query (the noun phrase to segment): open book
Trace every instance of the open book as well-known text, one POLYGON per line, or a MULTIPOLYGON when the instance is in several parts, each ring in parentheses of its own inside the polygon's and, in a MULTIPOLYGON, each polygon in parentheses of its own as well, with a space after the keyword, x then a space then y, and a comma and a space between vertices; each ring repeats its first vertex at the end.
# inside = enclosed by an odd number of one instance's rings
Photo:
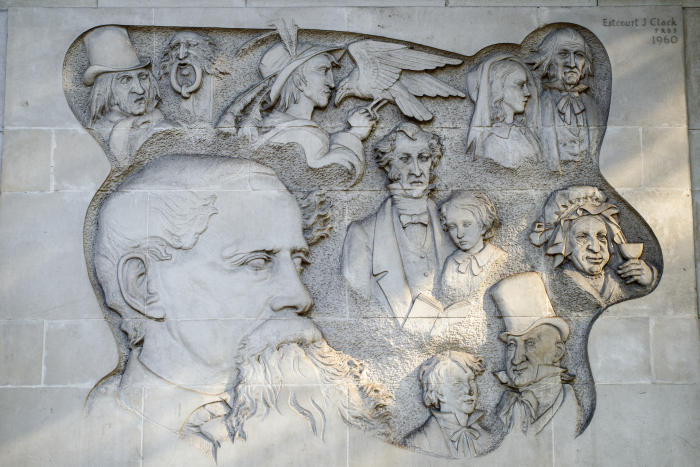
POLYGON ((431 336, 440 333, 452 324, 456 323, 467 317, 469 311, 471 307, 471 302, 467 299, 462 300, 454 303, 443 309, 442 304, 432 297, 421 292, 414 301, 408 314, 409 318, 433 318, 435 319, 430 332, 431 336))

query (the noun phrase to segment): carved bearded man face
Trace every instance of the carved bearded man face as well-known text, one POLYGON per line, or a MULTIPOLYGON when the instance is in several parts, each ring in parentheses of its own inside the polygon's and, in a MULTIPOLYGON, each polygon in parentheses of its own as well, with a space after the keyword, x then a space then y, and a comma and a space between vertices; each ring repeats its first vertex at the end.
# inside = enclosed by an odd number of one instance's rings
POLYGON ((554 69, 555 78, 560 81, 569 86, 574 86, 579 83, 583 76, 583 72, 586 60, 585 47, 586 47, 584 39, 579 35, 566 35, 562 34, 558 39, 556 46, 553 52, 551 65, 554 69))
POLYGON ((170 74, 171 85, 176 92, 187 98, 201 87, 203 77, 205 73, 211 74, 213 70, 213 65, 215 53, 215 48, 212 40, 189 30, 175 34, 172 38, 162 60, 161 68, 170 74))
POLYGON ((114 101, 120 110, 125 113, 134 116, 142 115, 146 113, 152 98, 152 81, 149 71, 145 69, 139 69, 130 71, 116 73, 112 81, 111 90, 114 101))

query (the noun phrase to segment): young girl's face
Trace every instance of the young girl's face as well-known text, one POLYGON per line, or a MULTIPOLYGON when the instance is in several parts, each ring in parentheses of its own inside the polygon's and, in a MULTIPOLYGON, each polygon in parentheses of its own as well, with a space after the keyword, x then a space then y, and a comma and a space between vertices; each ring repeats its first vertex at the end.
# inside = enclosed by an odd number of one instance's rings
POLYGON ((445 218, 449 233, 453 241, 458 247, 464 251, 469 252, 483 241, 484 229, 478 217, 474 215, 471 211, 450 206, 447 207, 445 218))

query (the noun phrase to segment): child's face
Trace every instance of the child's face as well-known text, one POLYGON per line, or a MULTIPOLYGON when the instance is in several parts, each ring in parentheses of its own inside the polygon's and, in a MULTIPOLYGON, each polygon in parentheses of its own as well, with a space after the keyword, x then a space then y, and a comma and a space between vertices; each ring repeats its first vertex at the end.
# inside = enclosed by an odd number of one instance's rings
POLYGON ((469 252, 483 240, 484 229, 478 217, 468 210, 457 208, 452 206, 448 206, 445 218, 449 233, 453 241, 458 247, 464 251, 469 252))

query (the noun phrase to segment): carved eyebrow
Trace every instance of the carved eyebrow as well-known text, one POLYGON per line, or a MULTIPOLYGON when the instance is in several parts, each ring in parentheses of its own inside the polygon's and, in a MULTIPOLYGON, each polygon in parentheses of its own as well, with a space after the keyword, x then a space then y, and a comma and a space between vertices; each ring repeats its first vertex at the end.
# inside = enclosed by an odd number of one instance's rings
MULTIPOLYGON (((226 247, 222 252, 222 259, 227 261, 229 260, 238 259, 251 254, 258 253, 262 253, 270 255, 274 255, 278 253, 283 249, 279 248, 271 248, 255 250, 243 252, 239 252, 236 246, 226 247)), ((309 250, 307 247, 303 247, 294 247, 290 249, 290 254, 296 254, 301 253, 305 256, 309 255, 309 250)))

